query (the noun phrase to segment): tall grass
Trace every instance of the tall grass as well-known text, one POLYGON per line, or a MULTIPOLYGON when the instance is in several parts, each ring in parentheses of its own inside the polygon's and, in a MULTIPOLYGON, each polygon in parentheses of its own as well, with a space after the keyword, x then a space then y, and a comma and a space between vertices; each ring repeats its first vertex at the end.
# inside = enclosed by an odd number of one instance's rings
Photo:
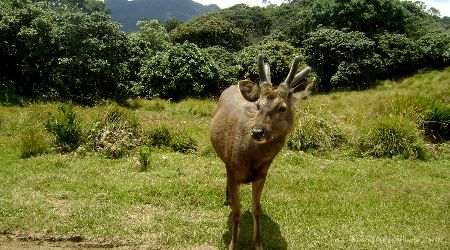
POLYGON ((41 155, 49 152, 51 147, 51 143, 47 134, 46 135, 42 128, 32 125, 33 126, 28 126, 21 131, 20 138, 21 143, 20 146, 20 156, 23 158, 27 158, 41 155))
POLYGON ((58 109, 59 113, 51 115, 47 120, 44 125, 47 131, 54 134, 55 138, 54 142, 58 150, 62 152, 70 152, 76 150, 81 144, 83 140, 83 136, 81 124, 73 106, 60 106, 58 109))
POLYGON ((366 123, 361 129, 360 135, 357 140, 357 145, 359 152, 363 155, 368 155, 376 157, 391 157, 399 155, 408 158, 425 160, 427 157, 427 151, 422 140, 421 140, 419 132, 415 124, 407 119, 399 117, 382 117, 366 123))
POLYGON ((116 104, 111 104, 107 109, 106 113, 103 118, 99 119, 95 122, 93 124, 87 136, 87 145, 91 150, 102 153, 107 157, 113 159, 119 158, 126 155, 127 151, 136 147, 142 144, 141 135, 142 131, 138 120, 134 113, 124 108, 120 107, 116 104))
POLYGON ((383 81, 374 89, 363 91, 342 92, 325 95, 313 96, 300 104, 297 114, 298 123, 287 143, 290 148, 305 150, 332 150, 338 146, 342 148, 353 148, 359 152, 365 147, 364 154, 380 157, 391 157, 395 155, 402 155, 406 157, 425 159, 427 155, 423 140, 429 143, 436 143, 448 141, 450 100, 450 88, 449 67, 441 72, 435 71, 418 74, 412 77, 406 78, 398 82, 390 81, 383 81), (413 137, 405 140, 415 143, 415 149, 398 146, 406 151, 402 153, 392 149, 387 149, 381 144, 375 147, 377 139, 368 137, 368 132, 375 133, 376 127, 381 131, 383 127, 394 134, 398 133, 403 134, 404 139, 409 135, 413 137), (391 151, 396 153, 387 153, 383 150, 391 151), (400 133, 400 129, 408 130, 400 133), (372 145, 368 153, 368 145, 372 145), (356 136, 359 134, 365 134, 365 136, 356 136), (368 140, 365 144, 362 140, 368 140))
POLYGON ((324 151, 336 149, 347 141, 346 136, 338 124, 334 122, 306 112, 298 112, 297 115, 301 117, 296 125, 296 127, 287 139, 287 148, 294 150, 308 151, 315 150, 324 151))

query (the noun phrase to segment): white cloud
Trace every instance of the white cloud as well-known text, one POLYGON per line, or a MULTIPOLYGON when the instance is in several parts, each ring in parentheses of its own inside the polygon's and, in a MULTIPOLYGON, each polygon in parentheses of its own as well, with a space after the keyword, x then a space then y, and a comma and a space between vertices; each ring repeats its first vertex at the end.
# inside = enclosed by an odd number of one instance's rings
POLYGON ((439 10, 441 16, 450 16, 450 1, 446 0, 422 0, 427 6, 427 8, 433 7, 439 10))
MULTIPOLYGON (((264 6, 264 5, 262 0, 248 0, 244 1, 240 0, 194 0, 192 1, 198 2, 205 5, 213 4, 217 4, 220 8, 227 8, 237 4, 244 3, 250 6, 264 6)), ((284 1, 282 0, 269 0, 271 3, 276 4, 280 4, 284 1)))

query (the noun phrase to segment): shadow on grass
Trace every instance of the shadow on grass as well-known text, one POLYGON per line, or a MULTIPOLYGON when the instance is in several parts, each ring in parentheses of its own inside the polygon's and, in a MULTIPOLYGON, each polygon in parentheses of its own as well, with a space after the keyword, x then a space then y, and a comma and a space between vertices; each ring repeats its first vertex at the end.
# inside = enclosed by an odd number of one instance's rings
MULTIPOLYGON (((264 249, 287 249, 287 244, 285 240, 280 231, 279 225, 271 218, 265 214, 261 213, 260 217, 260 221, 262 244, 264 249)), ((245 211, 241 216, 239 230, 238 249, 251 249, 253 244, 253 220, 251 211, 245 211)), ((232 215, 230 211, 227 222, 228 226, 228 231, 224 233, 222 238, 226 249, 227 249, 231 241, 232 215)))

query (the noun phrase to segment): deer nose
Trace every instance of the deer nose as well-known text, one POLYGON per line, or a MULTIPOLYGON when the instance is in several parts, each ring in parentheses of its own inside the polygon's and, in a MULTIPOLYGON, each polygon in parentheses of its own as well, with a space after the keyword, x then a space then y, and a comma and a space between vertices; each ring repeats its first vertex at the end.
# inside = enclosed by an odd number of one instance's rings
POLYGON ((263 138, 264 134, 265 133, 263 129, 259 128, 253 128, 252 131, 252 137, 256 140, 261 140, 263 138))

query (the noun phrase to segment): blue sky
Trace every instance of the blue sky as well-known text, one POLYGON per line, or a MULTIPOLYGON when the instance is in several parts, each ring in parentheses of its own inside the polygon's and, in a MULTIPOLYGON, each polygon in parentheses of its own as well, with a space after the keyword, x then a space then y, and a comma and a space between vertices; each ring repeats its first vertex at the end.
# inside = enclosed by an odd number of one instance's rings
MULTIPOLYGON (((263 6, 262 1, 263 0, 208 0, 195 0, 193 1, 198 2, 206 5, 211 4, 216 4, 220 7, 222 8, 226 8, 235 5, 235 4, 244 3, 250 6, 257 6, 255 5, 263 6)), ((450 0, 422 0, 427 6, 427 8, 434 7, 440 11, 442 17, 443 16, 450 16, 450 0)), ((275 4, 279 4, 283 2, 283 0, 271 0, 269 1, 275 4)))

